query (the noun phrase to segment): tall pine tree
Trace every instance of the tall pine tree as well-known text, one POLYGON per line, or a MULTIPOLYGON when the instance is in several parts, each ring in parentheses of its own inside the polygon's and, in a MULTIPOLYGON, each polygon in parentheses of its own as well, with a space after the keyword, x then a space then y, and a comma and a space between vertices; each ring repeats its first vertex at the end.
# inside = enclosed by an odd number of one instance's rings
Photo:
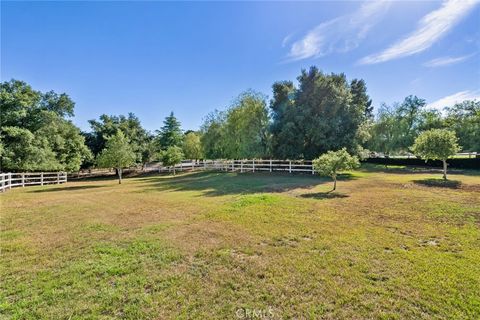
POLYGON ((166 117, 164 121, 164 125, 158 133, 158 139, 161 150, 165 150, 172 146, 176 146, 180 147, 183 141, 183 133, 181 129, 181 125, 172 111, 169 116, 166 117))

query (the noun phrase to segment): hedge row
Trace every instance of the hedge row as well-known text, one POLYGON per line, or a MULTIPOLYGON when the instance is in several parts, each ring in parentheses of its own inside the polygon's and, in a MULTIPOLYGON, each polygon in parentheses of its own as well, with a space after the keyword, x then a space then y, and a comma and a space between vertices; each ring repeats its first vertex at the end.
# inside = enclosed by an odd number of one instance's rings
MULTIPOLYGON (((425 160, 414 158, 366 158, 364 162, 377 164, 388 165, 396 165, 417 166, 438 167, 442 168, 442 162, 439 160, 428 160, 426 163, 425 160)), ((468 169, 480 169, 480 158, 456 158, 447 160, 449 168, 468 169)))

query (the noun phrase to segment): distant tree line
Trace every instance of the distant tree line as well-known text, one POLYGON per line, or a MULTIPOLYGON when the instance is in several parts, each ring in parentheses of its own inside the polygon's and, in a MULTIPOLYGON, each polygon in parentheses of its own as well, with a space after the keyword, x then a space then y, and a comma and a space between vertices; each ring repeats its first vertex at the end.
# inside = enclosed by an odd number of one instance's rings
POLYGON ((173 113, 167 116, 159 130, 152 132, 145 129, 138 118, 132 113, 125 115, 101 115, 98 119, 90 120, 90 132, 82 132, 69 120, 74 114, 74 103, 66 93, 58 94, 52 91, 44 93, 34 90, 27 83, 16 80, 0 83, 0 163, 2 171, 40 171, 55 170, 76 171, 83 167, 109 167, 119 169, 132 165, 143 166, 152 161, 161 161, 171 166, 183 159, 223 158, 236 159, 254 158, 313 159, 329 151, 344 150, 350 154, 360 156, 371 150, 388 155, 412 152, 415 139, 423 132, 433 129, 443 129, 453 132, 458 139, 458 144, 463 151, 480 151, 480 101, 466 101, 445 108, 443 112, 428 109, 424 100, 414 96, 406 97, 403 102, 390 105, 382 104, 374 115, 371 99, 367 93, 366 83, 361 79, 348 80, 344 74, 327 74, 312 66, 309 70, 302 70, 295 83, 288 81, 275 82, 272 87, 273 95, 269 101, 264 94, 251 90, 243 91, 225 110, 216 110, 207 115, 198 131, 183 131, 180 123, 173 113))
POLYGON ((365 146, 370 150, 380 152, 386 155, 395 154, 409 153, 416 138, 421 133, 433 129, 447 129, 455 133, 458 138, 461 149, 466 152, 471 152, 480 151, 480 101, 465 101, 458 103, 451 107, 446 107, 443 111, 427 109, 425 100, 419 98, 415 96, 409 96, 401 103, 396 103, 390 106, 382 103, 375 119, 371 124, 370 137, 365 146))

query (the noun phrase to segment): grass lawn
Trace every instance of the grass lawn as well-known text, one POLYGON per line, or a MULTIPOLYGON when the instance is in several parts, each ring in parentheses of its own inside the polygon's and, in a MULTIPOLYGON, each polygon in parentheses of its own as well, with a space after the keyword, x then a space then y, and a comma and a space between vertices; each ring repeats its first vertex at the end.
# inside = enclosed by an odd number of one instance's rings
POLYGON ((245 174, 204 172, 166 176, 149 176, 125 179, 121 186, 114 180, 87 180, 60 185, 14 189, 0 195, 1 225, 0 316, 7 319, 106 319, 112 318, 147 319, 189 318, 218 319, 254 318, 254 313, 275 318, 297 318, 464 319, 480 317, 480 172, 450 173, 448 185, 437 180, 442 174, 397 168, 386 169, 371 166, 345 176, 339 181, 337 192, 330 192, 331 182, 318 176, 249 173, 245 174))

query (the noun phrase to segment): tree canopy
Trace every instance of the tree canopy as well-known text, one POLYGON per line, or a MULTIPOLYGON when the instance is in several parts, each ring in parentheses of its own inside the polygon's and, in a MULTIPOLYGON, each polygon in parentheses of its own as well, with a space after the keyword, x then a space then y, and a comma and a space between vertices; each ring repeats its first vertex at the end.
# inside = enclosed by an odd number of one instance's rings
POLYGON ((44 93, 35 90, 23 81, 12 80, 0 84, 0 134, 3 147, 3 152, 1 156, 1 169, 11 171, 35 171, 42 170, 46 171, 55 170, 75 171, 79 169, 82 162, 92 156, 85 144, 85 140, 80 131, 68 118, 74 115, 74 103, 65 93, 59 94, 52 91, 44 93))
POLYGON ((99 117, 99 120, 88 120, 92 131, 85 134, 87 144, 95 156, 96 156, 105 148, 108 137, 115 135, 119 130, 123 133, 131 145, 132 149, 135 154, 135 163, 142 164, 152 160, 152 155, 156 153, 157 151, 152 142, 154 138, 148 131, 143 128, 139 119, 136 115, 130 112, 127 116, 121 115, 117 116, 104 114, 99 117))
POLYGON ((226 157, 235 159, 250 158, 260 158, 269 155, 269 134, 268 130, 269 122, 265 96, 257 92, 249 90, 239 95, 227 112, 225 127, 225 143, 226 157))
POLYGON ((122 131, 118 130, 113 136, 108 137, 106 143, 105 147, 97 157, 97 166, 105 168, 116 168, 118 175, 120 185, 122 180, 122 172, 123 168, 133 165, 135 162, 136 156, 128 140, 122 131))
POLYGON ((415 154, 426 160, 442 160, 444 169, 443 178, 447 180, 447 165, 446 160, 457 153, 460 149, 458 143, 458 139, 453 131, 451 131, 444 129, 433 129, 421 133, 415 140, 412 150, 415 154))
POLYGON ((181 125, 175 116, 173 112, 171 112, 170 115, 165 118, 163 127, 158 131, 158 139, 159 145, 162 150, 165 150, 172 146, 181 146, 183 139, 183 133, 181 129, 181 125))
POLYGON ((226 157, 226 144, 224 143, 225 131, 226 112, 215 110, 207 115, 204 120, 204 122, 201 127, 201 142, 205 157, 212 159, 217 159, 226 157))
POLYGON ((467 100, 450 107, 446 108, 447 115, 445 119, 446 127, 447 127, 455 132, 464 151, 480 152, 480 101, 472 101, 467 100))
POLYGON ((177 146, 170 146, 165 150, 161 152, 161 157, 162 163, 164 166, 173 167, 173 173, 175 176, 175 166, 180 163, 184 156, 181 148, 177 146))
POLYGON ((200 138, 200 134, 192 131, 186 134, 184 140, 183 145, 182 147, 185 158, 189 159, 196 160, 203 158, 203 152, 200 138))
POLYGON ((436 129, 447 129, 455 133, 463 151, 480 151, 480 101, 465 101, 447 107, 442 111, 429 108, 424 100, 414 95, 407 96, 401 103, 381 104, 374 116, 372 101, 368 95, 366 82, 361 79, 348 80, 344 74, 324 73, 314 66, 307 70, 302 70, 295 83, 291 81, 277 81, 272 86, 273 96, 269 102, 264 94, 251 90, 243 91, 226 109, 209 113, 198 132, 189 130, 184 134, 180 123, 172 112, 166 118, 155 136, 143 127, 138 117, 131 113, 127 115, 103 115, 89 122, 91 131, 82 133, 70 120, 74 113, 75 104, 66 93, 36 91, 24 82, 16 80, 0 83, 0 171, 42 171, 56 170, 77 171, 81 166, 86 167, 95 165, 94 159, 106 148, 108 138, 122 132, 134 155, 134 164, 144 164, 160 159, 160 150, 165 151, 174 146, 181 148, 186 158, 236 159, 255 158, 312 159, 331 150, 346 149, 350 154, 359 155, 365 154, 368 150, 389 155, 409 153, 416 138, 424 132, 436 129))
POLYGON ((375 151, 389 155, 393 153, 407 153, 412 145, 416 137, 422 132, 426 130, 445 127, 445 124, 440 113, 436 110, 430 110, 426 109, 426 101, 415 96, 409 96, 401 103, 395 103, 390 106, 383 104, 380 107, 371 129, 371 137, 367 147, 375 151))
POLYGON ((345 147, 337 151, 329 151, 323 154, 318 158, 313 160, 313 167, 319 174, 331 177, 334 181, 333 191, 337 189, 336 188, 337 174, 342 171, 352 170, 359 166, 359 159, 355 156, 351 156, 347 151, 345 147))
POLYGON ((266 105, 266 97, 258 92, 249 90, 244 92, 237 97, 226 111, 216 111, 208 115, 203 124, 201 130, 202 136, 201 140, 205 155, 210 158, 261 158, 270 155, 270 145, 269 118, 268 111, 266 105))
POLYGON ((326 74, 320 71, 316 67, 312 67, 307 71, 303 69, 298 79, 299 85, 296 89, 291 81, 276 82, 273 86, 273 98, 270 104, 273 120, 272 126, 273 140, 273 156, 281 158, 302 158, 311 159, 319 154, 344 147, 353 152, 358 152, 361 146, 357 133, 361 125, 371 114, 371 102, 366 92, 366 86, 364 81, 355 79, 349 84, 344 74, 326 74))

